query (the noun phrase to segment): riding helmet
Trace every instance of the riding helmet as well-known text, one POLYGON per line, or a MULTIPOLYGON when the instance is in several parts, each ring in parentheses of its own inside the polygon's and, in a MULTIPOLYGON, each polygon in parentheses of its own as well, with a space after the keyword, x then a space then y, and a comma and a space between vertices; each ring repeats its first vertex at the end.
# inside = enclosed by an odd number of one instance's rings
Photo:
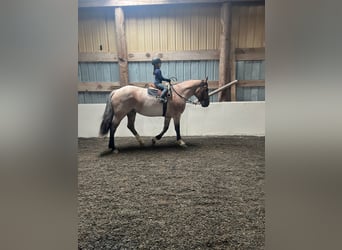
POLYGON ((161 63, 161 59, 158 57, 154 57, 152 60, 152 65, 157 65, 155 64, 161 63))

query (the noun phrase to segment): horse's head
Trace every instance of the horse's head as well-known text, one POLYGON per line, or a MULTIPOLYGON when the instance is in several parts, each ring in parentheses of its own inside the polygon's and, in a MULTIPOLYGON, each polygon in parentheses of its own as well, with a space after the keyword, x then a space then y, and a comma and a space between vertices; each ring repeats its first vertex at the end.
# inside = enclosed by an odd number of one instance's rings
POLYGON ((196 90, 194 94, 197 98, 201 104, 202 107, 208 107, 210 101, 208 93, 209 92, 208 85, 208 81, 207 83, 208 77, 206 77, 206 79, 201 81, 200 85, 199 86, 196 90))

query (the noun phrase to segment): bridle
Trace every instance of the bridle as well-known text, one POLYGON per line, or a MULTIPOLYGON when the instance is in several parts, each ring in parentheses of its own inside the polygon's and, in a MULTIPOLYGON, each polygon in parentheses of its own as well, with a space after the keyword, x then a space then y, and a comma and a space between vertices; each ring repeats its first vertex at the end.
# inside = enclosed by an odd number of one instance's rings
MULTIPOLYGON (((173 91, 181 98, 187 103, 193 104, 196 105, 200 102, 199 100, 195 102, 186 98, 180 94, 175 90, 174 85, 176 85, 179 83, 171 84, 170 82, 170 85, 173 91)), ((201 88, 208 88, 208 85, 206 81, 202 80, 201 84, 198 86, 201 88)))

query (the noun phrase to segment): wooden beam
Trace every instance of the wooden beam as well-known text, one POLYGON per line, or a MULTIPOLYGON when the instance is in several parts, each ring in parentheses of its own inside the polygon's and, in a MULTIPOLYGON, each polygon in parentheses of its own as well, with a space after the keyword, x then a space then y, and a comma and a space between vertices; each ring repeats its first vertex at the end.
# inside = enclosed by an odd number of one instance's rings
POLYGON ((118 82, 83 82, 78 84, 78 91, 81 92, 88 92, 86 91, 93 92, 109 92, 120 87, 120 83, 118 82))
POLYGON ((124 86, 128 84, 128 63, 127 44, 124 23, 124 13, 122 8, 118 7, 119 8, 115 8, 115 14, 116 36, 117 41, 118 61, 119 67, 120 81, 120 85, 124 86))
POLYGON ((105 7, 130 6, 153 5, 177 4, 191 4, 212 3, 217 3, 232 2, 237 3, 252 2, 250 3, 264 2, 264 0, 79 0, 78 2, 78 6, 79 8, 86 7, 105 7))
MULTIPOLYGON (((231 4, 229 3, 223 3, 221 9, 221 14, 220 19, 222 30, 221 29, 220 44, 220 49, 219 70, 219 87, 223 86, 225 83, 229 81, 228 77, 229 65, 229 51, 230 47, 229 40, 230 28, 231 4)), ((225 90, 219 93, 219 101, 226 101, 227 97, 226 95, 226 91, 225 90)))
MULTIPOLYGON (((240 20, 239 17, 239 9, 235 8, 233 13, 232 11, 232 16, 231 21, 232 23, 230 39, 231 44, 230 49, 230 77, 231 81, 236 79, 236 59, 235 48, 237 47, 239 36, 238 37, 239 31, 240 20)), ((235 102, 237 99, 236 84, 235 84, 231 86, 230 91, 230 101, 235 102)))
POLYGON ((178 51, 156 52, 143 52, 129 53, 128 56, 128 61, 132 62, 139 61, 151 61, 151 60, 154 56, 158 56, 159 57, 164 61, 171 61, 192 60, 218 60, 219 58, 219 50, 195 50, 191 51, 190 50, 186 51, 178 51))
POLYGON ((117 53, 108 52, 110 53, 102 52, 93 52, 89 53, 79 53, 78 57, 78 61, 81 62, 118 62, 118 60, 117 53))
POLYGON ((259 48, 236 48, 235 51, 236 56, 236 60, 264 60, 265 58, 265 48, 263 47, 259 48))
POLYGON ((264 87, 265 85, 265 80, 238 80, 238 86, 241 87, 264 87))
MULTIPOLYGON (((122 87, 119 82, 82 82, 78 84, 78 91, 81 92, 110 92, 115 89, 122 87)), ((136 86, 141 87, 145 87, 149 86, 147 85, 153 83, 151 82, 137 82, 135 83, 129 83, 128 85, 136 86)), ((218 81, 208 81, 209 89, 214 89, 218 88, 218 81)))
POLYGON ((213 91, 208 94, 209 96, 219 93, 221 91, 222 91, 227 88, 231 86, 236 84, 238 81, 239 80, 235 80, 231 82, 224 85, 225 86, 220 87, 213 91))
MULTIPOLYGON (((219 56, 220 50, 193 50, 191 51, 178 51, 156 52, 140 52, 128 53, 128 62, 136 62, 151 61, 153 56, 158 56, 164 61, 174 61, 191 60, 189 61, 196 60, 219 60, 219 56)), ((87 53, 81 52, 83 53, 79 53, 79 59, 78 57, 79 62, 118 62, 118 58, 116 53, 97 52, 87 53)))

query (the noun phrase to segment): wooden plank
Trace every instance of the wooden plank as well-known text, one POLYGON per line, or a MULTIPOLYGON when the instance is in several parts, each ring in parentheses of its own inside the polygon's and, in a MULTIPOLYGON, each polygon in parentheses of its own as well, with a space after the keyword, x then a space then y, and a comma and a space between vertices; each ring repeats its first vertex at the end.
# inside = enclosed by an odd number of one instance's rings
POLYGON ((198 13, 199 16, 198 21, 199 29, 198 36, 199 36, 198 40, 199 44, 199 48, 197 49, 203 50, 208 49, 207 44, 207 17, 206 8, 200 7, 198 13))
POLYGON ((237 46, 238 47, 243 48, 247 47, 247 41, 248 23, 248 10, 249 6, 239 6, 239 40, 237 46))
POLYGON ((135 1, 129 0, 79 0, 78 2, 78 6, 79 8, 88 7, 99 7, 120 6, 131 6, 152 5, 177 4, 187 4, 191 3, 195 4, 204 3, 217 3, 232 2, 236 3, 243 2, 264 2, 264 0, 133 0, 135 1))
POLYGON ((220 45, 221 39, 220 41, 222 28, 221 21, 221 9, 220 7, 216 16, 215 15, 214 25, 214 29, 213 33, 214 39, 214 48, 216 49, 220 49, 220 45))
POLYGON ((149 61, 151 60, 153 56, 158 56, 164 61, 181 61, 185 60, 189 61, 198 60, 218 60, 219 58, 219 50, 199 50, 197 51, 179 51, 157 52, 145 52, 129 53, 128 56, 128 61, 132 62, 141 61, 149 61))
POLYGON ((120 83, 118 82, 82 82, 78 84, 78 91, 81 92, 89 91, 104 92, 108 92, 120 87, 120 83))
POLYGON ((78 13, 79 16, 78 21, 78 51, 81 52, 86 52, 86 45, 85 38, 84 25, 83 18, 84 14, 83 13, 84 11, 79 10, 78 13))
POLYGON ((209 93, 209 96, 213 95, 221 91, 222 91, 230 86, 234 85, 239 81, 235 80, 231 82, 224 85, 209 93))
POLYGON ((163 8, 164 13, 163 11, 164 14, 160 15, 159 18, 159 30, 160 36, 159 34, 160 46, 160 50, 163 51, 167 51, 168 49, 168 28, 167 26, 168 14, 167 10, 164 10, 163 8))
POLYGON ((255 32, 254 43, 253 47, 261 47, 265 46, 264 42, 265 24, 265 14, 264 9, 265 11, 265 6, 256 6, 256 25, 255 32))
MULTIPOLYGON (((231 41, 230 54, 230 79, 233 80, 237 79, 236 76, 236 59, 235 48, 237 47, 239 36, 239 12, 240 8, 234 7, 232 9, 232 18, 231 22, 232 24, 230 39, 231 37, 230 43, 231 41)), ((237 93, 236 84, 235 84, 231 86, 230 91, 230 101, 236 101, 237 99, 237 93)))
POLYGON ((236 60, 240 61, 243 60, 264 60, 265 58, 265 48, 263 47, 259 48, 236 48, 235 51, 236 56, 236 60))
POLYGON ((151 15, 148 13, 143 13, 144 17, 141 23, 142 26, 143 24, 144 32, 145 33, 140 32, 138 36, 140 36, 141 35, 144 39, 144 48, 145 49, 141 50, 139 46, 139 51, 144 51, 145 50, 149 51, 153 49, 153 40, 152 35, 153 37, 152 19, 151 15))
POLYGON ((99 29, 99 18, 100 20, 98 9, 95 9, 97 10, 91 12, 92 17, 90 20, 90 24, 92 35, 92 52, 99 52, 100 46, 99 29))
POLYGON ((176 31, 175 25, 176 23, 176 19, 174 16, 175 9, 173 8, 168 8, 167 17, 167 45, 168 43, 167 50, 170 51, 174 51, 176 48, 176 35, 175 37, 176 31))
MULTIPOLYGON (((215 30, 215 19, 217 15, 216 10, 213 6, 208 6, 206 10, 207 16, 206 32, 207 44, 207 49, 215 49, 215 40, 214 36, 215 30)), ((203 37, 202 39, 204 39, 203 37)))
POLYGON ((118 62, 118 60, 117 53, 113 52, 86 52, 84 53, 79 53, 78 56, 78 61, 81 62, 118 62))
POLYGON ((126 10, 125 15, 126 32, 127 46, 127 50, 130 51, 138 51, 137 48, 136 36, 137 32, 137 24, 136 19, 132 11, 126 10))
POLYGON ((128 84, 128 63, 127 56, 128 58, 127 51, 127 44, 125 32, 124 21, 124 13, 122 8, 118 7, 119 8, 115 8, 115 17, 116 33, 117 43, 118 59, 119 67, 120 83, 122 86, 128 84))
POLYGON ((177 11, 176 10, 174 14, 175 24, 175 35, 174 33, 175 39, 175 49, 181 50, 185 49, 183 47, 183 23, 184 9, 182 8, 177 11))
POLYGON ((150 61, 153 57, 158 55, 163 61, 172 61, 193 60, 218 60, 219 58, 219 50, 197 50, 193 51, 191 50, 185 51, 187 50, 183 51, 178 51, 156 52, 152 52, 154 51, 147 52, 143 52, 129 53, 128 56, 128 61, 132 62, 143 61, 150 61))
POLYGON ((184 12, 184 13, 182 17, 183 23, 182 22, 183 40, 183 49, 186 50, 191 50, 191 32, 192 28, 191 17, 192 13, 191 12, 192 8, 189 7, 191 6, 186 6, 183 8, 184 12))
POLYGON ((131 39, 130 43, 137 43, 135 47, 137 48, 137 51, 143 51, 146 49, 145 42, 145 36, 147 35, 147 31, 145 31, 146 29, 145 24, 146 14, 142 14, 141 16, 137 17, 137 29, 135 30, 139 31, 139 35, 137 36, 135 33, 136 40, 132 41, 131 39))
POLYGON ((155 51, 161 50, 160 41, 161 40, 160 33, 160 22, 158 13, 153 13, 152 11, 151 16, 151 38, 152 50, 155 51))
POLYGON ((115 52, 116 54, 117 49, 115 33, 115 24, 114 11, 113 13, 112 9, 108 9, 106 19, 106 25, 108 37, 108 40, 109 52, 115 52))
POLYGON ((253 47, 254 47, 254 40, 256 25, 256 7, 258 6, 249 6, 248 11, 248 16, 247 33, 246 44, 248 48, 253 47))
MULTIPOLYGON (((230 60, 229 62, 230 48, 230 43, 229 38, 231 26, 231 21, 230 23, 231 17, 231 4, 229 3, 223 3, 221 9, 221 14, 220 18, 222 30, 221 29, 220 44, 220 48, 219 71, 219 87, 223 86, 225 83, 229 81, 228 76, 229 68, 230 60)), ((227 97, 226 95, 226 91, 222 91, 219 95, 219 101, 226 101, 227 97)))
POLYGON ((204 39, 206 37, 199 37, 199 12, 198 8, 193 8, 191 12, 191 16, 190 21, 191 21, 190 38, 190 49, 193 50, 198 50, 199 48, 199 41, 200 39, 204 39))
POLYGON ((264 87, 265 85, 265 81, 263 80, 238 80, 238 87, 264 87))
POLYGON ((109 52, 108 36, 106 18, 106 10, 101 11, 103 12, 101 18, 98 20, 99 24, 99 40, 101 48, 99 48, 101 52, 102 51, 109 52))
MULTIPOLYGON (((78 91, 81 92, 109 92, 115 89, 122 87, 119 82, 82 82, 78 84, 78 91)), ((152 82, 136 82, 134 83, 129 83, 128 85, 136 86, 141 87, 147 87, 152 82)), ((210 89, 213 89, 218 88, 218 81, 208 81, 208 85, 210 89)))

